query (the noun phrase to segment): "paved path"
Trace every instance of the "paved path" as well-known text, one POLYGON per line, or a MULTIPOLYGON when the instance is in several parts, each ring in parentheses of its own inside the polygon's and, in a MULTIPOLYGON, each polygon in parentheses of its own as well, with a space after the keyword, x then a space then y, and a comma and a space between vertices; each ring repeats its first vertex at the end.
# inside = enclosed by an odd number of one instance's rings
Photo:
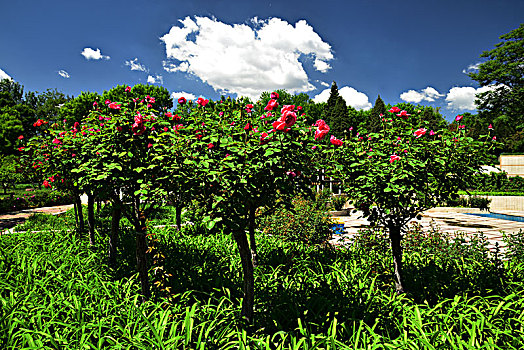
MULTIPOLYGON (((495 249, 496 242, 503 252, 505 245, 502 239, 502 232, 509 234, 519 232, 520 229, 524 230, 524 222, 513 221, 500 219, 469 215, 464 212, 474 212, 467 209, 462 212, 453 212, 447 208, 436 208, 423 213, 423 217, 419 220, 414 219, 408 225, 414 222, 420 223, 424 229, 429 228, 431 224, 438 226, 442 232, 448 233, 452 234, 456 232, 473 233, 482 232, 489 242, 488 246, 491 250, 495 249)), ((361 229, 368 227, 370 223, 365 219, 361 217, 361 213, 357 212, 347 216, 336 217, 344 223, 345 233, 335 235, 331 242, 335 244, 345 244, 349 243, 354 235, 361 229)), ((499 210, 495 213, 524 217, 524 211, 519 211, 499 210)))
POLYGON ((7 230, 12 228, 17 225, 22 223, 35 213, 41 213, 55 215, 65 212, 73 208, 73 204, 68 205, 63 205, 51 207, 32 208, 19 211, 2 214, 0 214, 0 233, 7 230))

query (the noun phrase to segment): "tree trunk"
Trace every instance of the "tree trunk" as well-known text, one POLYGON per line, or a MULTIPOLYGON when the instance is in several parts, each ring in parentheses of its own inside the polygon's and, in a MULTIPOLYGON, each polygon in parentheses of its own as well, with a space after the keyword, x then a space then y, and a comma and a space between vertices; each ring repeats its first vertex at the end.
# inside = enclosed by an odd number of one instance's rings
POLYGON ((116 249, 118 244, 119 234, 118 236, 119 230, 119 225, 121 217, 122 209, 120 199, 117 194, 113 200, 112 210, 112 214, 111 229, 109 240, 108 255, 109 264, 113 266, 116 264, 116 249))
POLYGON ((248 323, 253 323, 254 305, 254 269, 251 252, 249 246, 246 234, 247 233, 238 231, 233 233, 233 237, 237 245, 240 254, 243 273, 243 295, 241 315, 248 323))
POLYGON ((147 259, 146 255, 148 247, 146 234, 147 232, 145 213, 140 210, 140 200, 137 196, 134 200, 133 212, 134 218, 133 218, 136 234, 136 256, 137 270, 139 274, 139 278, 141 285, 142 300, 143 302, 149 299, 151 295, 148 273, 147 259))
POLYGON ((181 204, 177 201, 175 205, 175 217, 177 230, 180 231, 182 222, 181 215, 182 208, 181 204))
POLYGON ((88 218, 89 238, 89 242, 91 246, 94 246, 96 242, 95 233, 95 224, 94 207, 95 199, 94 201, 94 196, 92 193, 88 193, 88 218))
POLYGON ((401 227, 392 225, 388 227, 391 244, 394 265, 395 283, 395 288, 396 292, 400 294, 405 292, 404 283, 404 278, 402 268, 403 267, 402 262, 401 231, 401 227))
POLYGON ((248 217, 249 225, 249 231, 250 247, 252 258, 254 268, 258 265, 258 261, 257 250, 255 235, 255 227, 256 227, 255 223, 256 215, 255 217, 256 212, 256 208, 254 207, 250 207, 249 212, 249 219, 248 217))
POLYGON ((140 232, 136 232, 136 255, 137 269, 139 274, 139 278, 141 285, 142 301, 144 302, 150 298, 151 294, 149 283, 148 271, 146 254, 147 248, 146 227, 144 227, 140 232))
POLYGON ((84 223, 82 207, 80 195, 76 194, 75 197, 75 206, 76 216, 77 230, 81 236, 84 231, 84 223))

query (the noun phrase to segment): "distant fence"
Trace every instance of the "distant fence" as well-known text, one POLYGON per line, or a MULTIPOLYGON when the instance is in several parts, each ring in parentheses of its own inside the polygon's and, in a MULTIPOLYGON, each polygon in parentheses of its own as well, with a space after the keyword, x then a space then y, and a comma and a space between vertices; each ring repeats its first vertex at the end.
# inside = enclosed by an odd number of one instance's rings
POLYGON ((332 193, 337 194, 342 194, 341 183, 339 180, 334 179, 331 177, 325 175, 325 169, 321 169, 323 170, 319 170, 319 175, 317 175, 317 180, 313 182, 316 187, 316 191, 318 192, 322 191, 327 188, 329 188, 332 193))

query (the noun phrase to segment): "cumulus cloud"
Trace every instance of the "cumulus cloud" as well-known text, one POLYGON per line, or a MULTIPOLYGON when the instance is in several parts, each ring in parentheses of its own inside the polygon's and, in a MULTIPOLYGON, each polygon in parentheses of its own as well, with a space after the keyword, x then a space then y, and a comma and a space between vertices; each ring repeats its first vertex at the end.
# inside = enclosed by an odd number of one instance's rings
POLYGON ((147 79, 147 83, 154 84, 163 84, 163 77, 161 75, 157 75, 153 76, 152 75, 148 75, 147 79))
POLYGON ((100 49, 96 48, 98 49, 95 50, 91 48, 87 47, 83 49, 84 50, 80 53, 88 60, 101 60, 99 59, 109 60, 110 58, 110 56, 104 55, 102 55, 100 49))
POLYGON ((475 101, 476 95, 483 92, 489 91, 495 88, 495 86, 486 86, 478 88, 470 87, 454 87, 450 89, 446 97, 447 107, 452 110, 476 110, 475 101))
MULTIPOLYGON (((338 90, 340 96, 342 96, 348 105, 358 110, 368 110, 372 108, 372 104, 370 103, 367 95, 353 88, 348 86, 344 86, 338 90)), ((329 98, 331 89, 329 88, 324 90, 313 98, 313 101, 317 103, 322 102, 327 102, 328 98, 329 98)))
POLYGON ((171 72, 187 72, 196 76, 220 93, 232 93, 257 99, 261 92, 284 88, 291 93, 312 91, 316 88, 310 83, 300 58, 314 59, 313 68, 323 73, 330 69, 328 62, 333 59, 331 46, 321 38, 305 20, 299 21, 293 25, 279 18, 271 18, 267 20, 253 19, 247 24, 227 24, 212 18, 195 16, 180 20, 180 25, 172 27, 169 32, 160 38, 166 45, 166 56, 171 62, 164 63, 164 70, 171 72))
POLYGON ((61 77, 66 78, 70 78, 70 74, 67 71, 63 70, 59 70, 58 73, 61 77))
POLYGON ((176 103, 180 97, 183 97, 187 99, 185 100, 195 100, 197 97, 193 94, 182 91, 183 92, 173 92, 171 95, 171 96, 176 103))
POLYGON ((182 62, 179 64, 178 65, 174 63, 168 61, 164 61, 162 62, 164 70, 171 73, 180 71, 181 72, 187 72, 189 68, 189 63, 187 62, 182 62))
POLYGON ((479 67, 481 63, 482 62, 477 62, 479 63, 471 64, 468 67, 462 71, 465 75, 466 74, 472 73, 478 71, 479 67))
POLYGON ((6 72, 1 69, 0 70, 0 80, 4 79, 13 80, 6 72))
POLYGON ((325 87, 330 87, 330 85, 326 82, 320 80, 316 80, 316 82, 325 87))
POLYGON ((148 69, 143 65, 138 62, 138 58, 135 58, 135 59, 127 61, 125 61, 125 65, 131 67, 129 68, 133 71, 137 70, 136 71, 148 72, 148 69))
POLYGON ((432 102, 439 98, 445 96, 439 93, 435 88, 429 86, 419 91, 414 90, 410 90, 401 94, 400 97, 403 100, 410 103, 418 103, 424 101, 432 102))

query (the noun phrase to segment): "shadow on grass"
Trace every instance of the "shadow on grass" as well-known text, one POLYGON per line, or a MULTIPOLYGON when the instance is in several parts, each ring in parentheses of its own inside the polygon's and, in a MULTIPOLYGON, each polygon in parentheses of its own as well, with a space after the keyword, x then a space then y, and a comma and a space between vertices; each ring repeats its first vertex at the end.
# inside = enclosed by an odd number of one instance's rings
MULTIPOLYGON (((401 299, 393 293, 392 264, 388 241, 378 235, 365 237, 350 247, 337 249, 327 246, 310 247, 294 243, 286 243, 275 237, 258 235, 259 266, 255 270, 256 299, 255 304, 255 329, 263 329, 264 334, 271 334, 277 331, 291 332, 297 330, 297 318, 301 320, 313 334, 326 333, 334 316, 341 321, 362 320, 371 326, 378 322, 374 332, 394 338, 398 336, 399 328, 396 322, 402 317, 404 304, 427 302, 431 306, 445 298, 452 298, 456 295, 505 295, 512 292, 506 290, 508 281, 497 261, 489 259, 481 239, 467 245, 461 243, 419 234, 414 238, 406 237, 405 266, 406 285, 409 290, 406 299, 401 299)), ((166 258, 164 269, 171 274, 170 284, 173 294, 194 291, 191 295, 194 301, 205 301, 210 296, 224 297, 224 289, 231 291, 231 298, 238 306, 238 313, 242 296, 242 271, 237 249, 229 234, 205 234, 189 227, 179 232, 172 228, 152 229, 159 240, 158 247, 166 258)), ((118 253, 118 266, 110 272, 113 279, 127 278, 135 274, 135 238, 132 229, 121 226, 118 253)), ((108 220, 102 220, 99 232, 101 239, 95 248, 103 258, 107 256, 108 220)))

